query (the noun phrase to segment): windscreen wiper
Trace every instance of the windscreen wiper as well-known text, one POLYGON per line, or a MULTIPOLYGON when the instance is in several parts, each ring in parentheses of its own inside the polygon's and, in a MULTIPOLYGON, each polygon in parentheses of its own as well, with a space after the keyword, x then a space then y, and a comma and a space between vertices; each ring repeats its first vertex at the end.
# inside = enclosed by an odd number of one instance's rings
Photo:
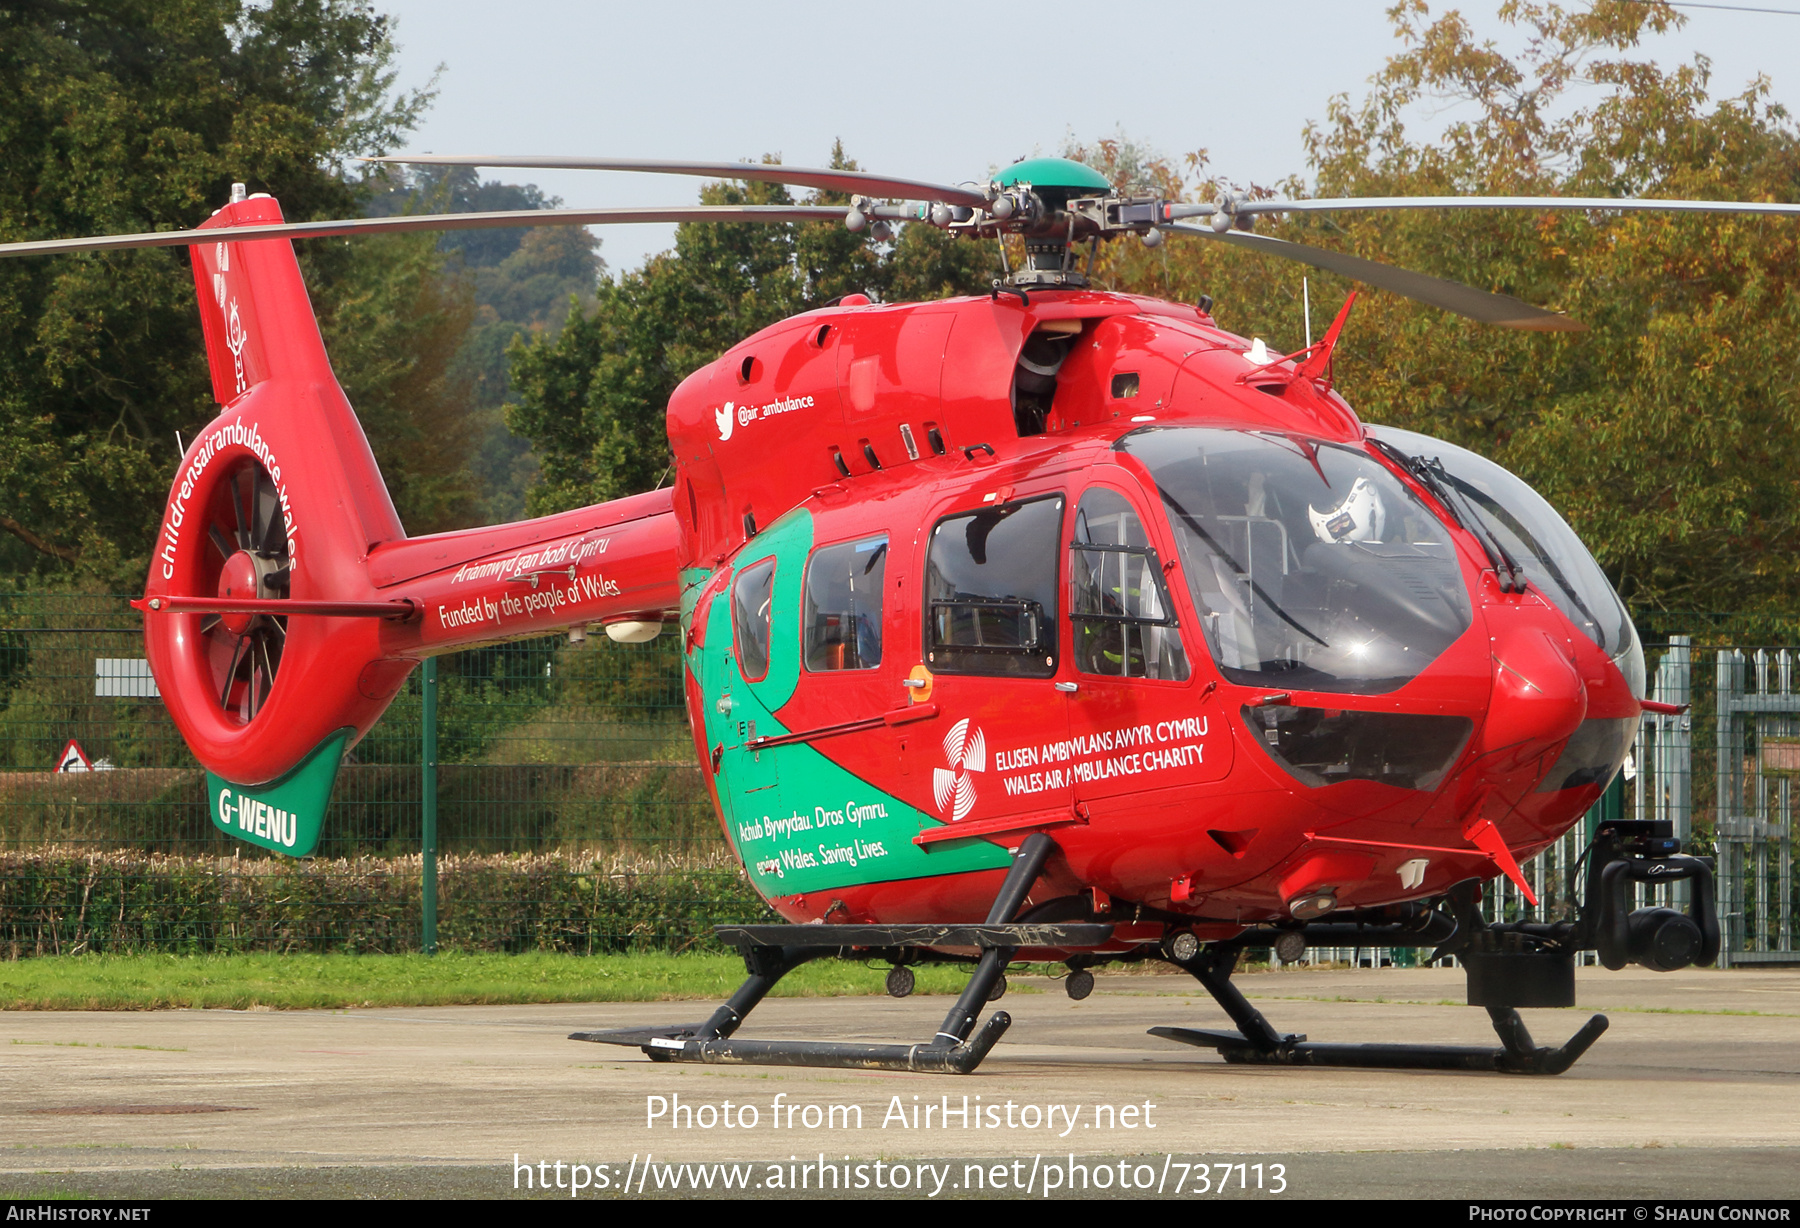
POLYGON ((1502 592, 1522 593, 1526 590, 1527 580, 1523 569, 1511 556, 1471 497, 1466 486, 1447 471, 1440 458, 1427 459, 1418 457, 1419 470, 1433 479, 1434 494, 1441 489, 1451 492, 1453 497, 1461 501, 1468 514, 1465 525, 1482 545, 1495 571, 1502 592))
POLYGON ((1441 459, 1410 456, 1385 441, 1371 437, 1366 442, 1417 480, 1434 496, 1455 524, 1476 538, 1498 579, 1502 592, 1523 592, 1527 586, 1523 570, 1507 551, 1469 498, 1465 489, 1443 466, 1441 459))
POLYGON ((1431 493, 1443 507, 1450 519, 1457 527, 1473 532, 1463 520, 1463 516, 1450 492, 1426 466, 1423 457, 1409 456, 1396 447, 1371 435, 1366 441, 1399 469, 1413 477, 1431 493))
POLYGON ((1531 534, 1507 509, 1468 484, 1452 477, 1451 481, 1467 500, 1490 508, 1494 520, 1509 524, 1510 529, 1532 553, 1536 560, 1548 574, 1550 582, 1559 590, 1598 633, 1600 626, 1599 621, 1570 580, 1562 573, 1550 551, 1537 542, 1531 534))

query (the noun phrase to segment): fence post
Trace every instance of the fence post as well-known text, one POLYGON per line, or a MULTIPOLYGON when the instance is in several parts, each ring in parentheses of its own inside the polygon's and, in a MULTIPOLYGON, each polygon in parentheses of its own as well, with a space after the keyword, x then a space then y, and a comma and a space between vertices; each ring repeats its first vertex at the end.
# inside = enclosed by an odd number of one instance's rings
POLYGON ((422 674, 422 734, 421 757, 422 785, 422 949, 427 955, 435 954, 437 947, 438 884, 437 879, 437 775, 438 761, 437 716, 437 659, 431 656, 424 663, 422 674))

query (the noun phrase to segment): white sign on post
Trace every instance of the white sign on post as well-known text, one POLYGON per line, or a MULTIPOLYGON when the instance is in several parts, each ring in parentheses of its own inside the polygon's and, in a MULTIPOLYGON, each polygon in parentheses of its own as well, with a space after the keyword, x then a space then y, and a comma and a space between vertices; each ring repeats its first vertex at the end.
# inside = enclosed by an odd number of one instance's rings
POLYGON ((145 658, 96 658, 95 663, 95 696, 103 697, 159 698, 160 691, 145 658))

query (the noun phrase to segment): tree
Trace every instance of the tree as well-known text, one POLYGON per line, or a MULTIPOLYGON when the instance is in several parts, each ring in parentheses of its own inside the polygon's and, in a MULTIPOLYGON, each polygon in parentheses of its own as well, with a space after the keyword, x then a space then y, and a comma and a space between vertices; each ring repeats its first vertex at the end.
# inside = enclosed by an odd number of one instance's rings
MULTIPOLYGON (((560 334, 513 345, 512 379, 517 401, 506 408, 511 429, 531 439, 542 462, 542 481, 530 493, 529 508, 539 515, 649 489, 661 482, 671 461, 664 424, 667 401, 681 379, 751 333, 790 315, 818 307, 854 291, 882 300, 933 298, 985 290, 998 270, 994 246, 957 241, 927 225, 905 226, 891 243, 876 244, 835 222, 782 225, 683 224, 673 251, 651 258, 643 269, 601 284, 593 311, 573 314, 560 334)), ((795 199, 778 184, 709 184, 699 194, 709 204, 792 204, 795 199)), ((804 203, 849 204, 845 196, 815 192, 804 203)), ((830 165, 855 170, 839 145, 830 165)))
MULTIPOLYGON (((528 440, 514 434, 505 424, 502 408, 511 395, 507 348, 516 337, 544 338, 558 333, 572 309, 591 307, 605 265, 598 254, 599 242, 585 227, 558 227, 446 231, 436 242, 446 259, 443 275, 455 292, 468 298, 473 310, 447 373, 448 381, 469 394, 468 419, 452 441, 466 461, 466 486, 477 493, 474 505, 462 500, 457 508, 465 523, 491 523, 516 519, 524 513, 525 493, 537 478, 538 462, 528 440)), ((369 213, 383 216, 399 213, 496 211, 559 208, 562 200, 546 196, 535 186, 480 180, 471 167, 424 167, 390 172, 390 187, 370 200, 369 213)), ((452 448, 441 445, 447 461, 452 448)))
POLYGON ((357 238, 324 251, 302 250, 302 266, 311 287, 333 369, 357 413, 404 526, 412 535, 467 527, 482 521, 482 486, 472 466, 484 424, 474 401, 474 381, 459 362, 476 311, 470 285, 451 270, 429 234, 357 238))
MULTIPOLYGON (((392 96, 392 34, 386 19, 349 0, 158 0, 29 0, 0 7, 0 239, 17 240, 190 227, 226 200, 234 180, 276 195, 292 220, 357 214, 365 191, 343 171, 349 156, 385 150, 415 121, 429 95, 392 96)), ((190 435, 213 414, 187 254, 179 248, 0 262, 0 568, 12 574, 80 572, 95 583, 137 585, 176 460, 176 431, 190 435)), ((431 241, 405 237, 398 242, 302 244, 302 261, 347 391, 377 421, 396 414, 425 436, 434 425, 412 398, 440 390, 445 330, 455 332, 457 308, 426 283, 431 241), (345 341, 378 320, 387 342, 379 355, 347 353, 345 341)), ((429 521, 437 513, 408 506, 416 489, 426 510, 443 504, 442 483, 378 437, 377 452, 398 466, 404 513, 429 521)))
MULTIPOLYGON (((1378 292, 1360 297, 1337 362, 1339 387, 1367 420, 1409 427, 1471 446, 1522 474, 1569 519, 1636 610, 1718 610, 1785 615, 1800 594, 1800 454, 1795 379, 1800 359, 1800 236, 1790 218, 1498 212, 1315 215, 1259 229, 1436 274, 1563 310, 1591 327, 1587 333, 1518 333, 1488 328, 1378 292)), ((1713 98, 1705 58, 1665 69, 1632 54, 1642 36, 1683 21, 1668 5, 1601 0, 1582 11, 1511 0, 1499 15, 1529 37, 1512 57, 1478 39, 1457 12, 1433 18, 1421 0, 1406 0, 1389 14, 1407 47, 1387 64, 1360 105, 1339 97, 1306 136, 1313 181, 1281 184, 1281 191, 1325 196, 1466 194, 1619 195, 1789 201, 1800 199, 1800 137, 1760 80, 1733 97, 1713 98), (1425 106, 1452 120, 1434 135, 1409 127, 1425 106)), ((1157 252, 1119 243, 1102 269, 1114 285, 1179 297, 1213 294, 1225 326, 1300 346, 1300 269, 1196 240, 1172 240, 1157 252)), ((1320 327, 1349 286, 1341 280, 1308 271, 1320 327)), ((1196 197, 1209 200, 1220 185, 1201 183, 1196 197)))

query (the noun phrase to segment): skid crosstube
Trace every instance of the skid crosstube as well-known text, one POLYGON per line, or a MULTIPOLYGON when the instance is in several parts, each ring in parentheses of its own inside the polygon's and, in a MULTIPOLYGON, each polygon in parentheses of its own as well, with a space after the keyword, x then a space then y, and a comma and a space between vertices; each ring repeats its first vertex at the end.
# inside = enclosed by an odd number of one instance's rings
POLYGON ((1056 845, 1049 836, 1036 832, 1022 843, 983 925, 876 925, 728 926, 718 928, 721 937, 740 946, 749 976, 728 1001, 703 1024, 573 1033, 571 1039, 638 1047, 653 1060, 875 1069, 962 1074, 973 1072, 1010 1025, 1010 1015, 997 1011, 977 1030, 977 1017, 1020 947, 1094 948, 1110 940, 1114 927, 1104 924, 1011 924, 1056 845), (971 978, 932 1040, 915 1044, 738 1040, 733 1035, 746 1017, 785 974, 811 959, 848 951, 921 946, 973 947, 980 950, 971 978))

